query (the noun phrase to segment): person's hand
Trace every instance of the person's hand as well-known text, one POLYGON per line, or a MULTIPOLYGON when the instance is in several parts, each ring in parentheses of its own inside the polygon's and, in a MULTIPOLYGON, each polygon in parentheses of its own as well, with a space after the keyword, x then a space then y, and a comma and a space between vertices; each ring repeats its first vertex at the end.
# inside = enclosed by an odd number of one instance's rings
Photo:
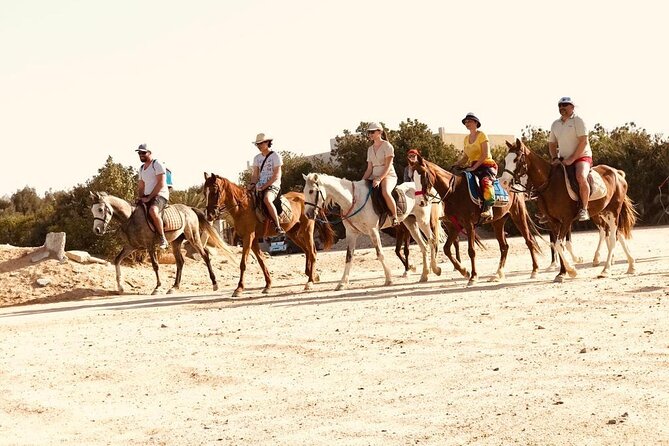
POLYGON ((257 192, 261 192, 263 190, 262 186, 256 185, 255 188, 257 192))
POLYGON ((151 199, 147 196, 145 196, 140 198, 141 202, 146 203, 148 203, 150 200, 151 199))
POLYGON ((574 161, 572 157, 567 157, 569 158, 561 159, 561 161, 563 164, 568 166, 572 164, 573 162, 574 161))
POLYGON ((372 183, 372 186, 375 188, 379 186, 380 182, 381 181, 377 178, 375 178, 372 183))
POLYGON ((472 168, 467 168, 462 170, 469 172, 473 172, 475 170, 472 168))
POLYGON ((551 162, 552 165, 556 165, 561 164, 562 160, 561 158, 555 157, 554 157, 551 162))

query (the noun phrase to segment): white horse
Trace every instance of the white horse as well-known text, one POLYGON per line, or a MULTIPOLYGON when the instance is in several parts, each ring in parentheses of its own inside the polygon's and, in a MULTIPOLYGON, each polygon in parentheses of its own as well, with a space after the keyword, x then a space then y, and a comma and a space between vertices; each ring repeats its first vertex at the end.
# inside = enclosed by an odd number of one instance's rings
MULTIPOLYGON (((353 181, 319 173, 311 173, 303 176, 305 183, 303 192, 305 197, 305 215, 313 220, 321 208, 336 204, 343 210, 342 222, 346 230, 347 249, 345 271, 335 290, 340 290, 348 286, 352 259, 355 249, 358 236, 364 234, 369 236, 384 270, 386 286, 392 283, 390 270, 385 263, 381 247, 379 217, 374 210, 370 195, 370 188, 366 181, 353 181)), ((429 270, 427 256, 427 243, 421 232, 422 231, 430 241, 430 267, 436 275, 441 275, 441 268, 437 266, 436 258, 438 234, 433 232, 430 225, 431 207, 420 206, 415 199, 415 187, 413 182, 406 182, 396 187, 398 192, 404 195, 407 205, 407 211, 403 214, 398 214, 398 220, 406 226, 421 250, 423 258, 423 267, 420 282, 427 281, 429 270)), ((383 227, 391 226, 390 219, 387 219, 383 227)), ((438 221, 434 227, 439 227, 438 221)))

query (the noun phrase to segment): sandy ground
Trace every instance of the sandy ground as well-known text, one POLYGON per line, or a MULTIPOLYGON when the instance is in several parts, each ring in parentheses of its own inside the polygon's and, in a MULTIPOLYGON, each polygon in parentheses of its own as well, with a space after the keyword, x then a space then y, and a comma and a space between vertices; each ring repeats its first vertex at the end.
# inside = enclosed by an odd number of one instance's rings
MULTIPOLYGON (((400 264, 390 249, 384 250, 396 277, 394 285, 384 288, 381 269, 369 248, 356 253, 350 290, 333 292, 343 267, 344 252, 319 253, 322 282, 311 292, 303 292, 303 255, 273 257, 268 260, 276 285, 269 296, 260 295, 261 277, 256 264, 249 265, 246 296, 230 299, 237 278, 237 266, 215 261, 222 291, 212 293, 203 263, 187 261, 181 295, 147 296, 154 284, 150 267, 124 268, 134 294, 115 297, 113 267, 47 261, 30 265, 25 248, 0 247, 0 297, 0 330, 0 444, 5 445, 258 445, 404 445, 425 444, 454 445, 644 445, 669 444, 669 263, 667 227, 636 230, 631 246, 637 258, 637 274, 630 277, 619 246, 611 279, 595 279, 600 269, 589 264, 597 238, 594 232, 573 234, 577 251, 589 260, 579 266, 579 278, 553 284, 554 270, 529 280, 530 262, 522 240, 512 238, 505 283, 489 283, 484 280, 496 271, 498 252, 495 241, 485 240, 489 249, 478 254, 481 282, 470 288, 445 262, 443 275, 418 284, 418 272, 402 279, 400 264), (38 277, 49 277, 53 282, 42 289, 34 284, 38 277)), ((172 281, 174 265, 162 265, 164 288, 172 281)), ((543 267, 549 264, 546 254, 540 259, 543 267)))

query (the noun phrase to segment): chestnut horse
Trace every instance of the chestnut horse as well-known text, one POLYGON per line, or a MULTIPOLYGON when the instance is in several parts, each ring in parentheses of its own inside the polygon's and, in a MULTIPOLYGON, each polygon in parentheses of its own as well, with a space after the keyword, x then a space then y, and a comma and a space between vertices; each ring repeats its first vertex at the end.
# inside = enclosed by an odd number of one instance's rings
MULTIPOLYGON (((444 206, 444 214, 464 229, 468 237, 468 252, 471 262, 471 275, 452 254, 450 247, 457 238, 458 228, 455 224, 449 225, 449 232, 444 250, 447 256, 454 266, 464 277, 469 278, 468 286, 474 284, 478 279, 475 261, 475 244, 476 240, 475 227, 480 219, 481 208, 470 199, 467 183, 464 176, 454 174, 423 158, 419 155, 414 165, 414 170, 420 174, 416 185, 417 191, 422 189, 424 200, 428 199, 427 191, 434 188, 442 199, 444 206)), ((539 233, 526 211, 524 195, 509 191, 509 202, 503 206, 493 208, 493 218, 490 222, 493 227, 501 252, 500 261, 496 275, 491 278, 492 281, 499 281, 505 278, 504 268, 509 247, 506 238, 504 227, 509 215, 525 240, 530 252, 532 260, 532 269, 531 278, 535 278, 538 272, 538 265, 535 254, 540 251, 534 235, 539 233)))
MULTIPOLYGON (((505 161, 505 167, 501 180, 506 183, 520 184, 526 188, 528 192, 538 196, 537 204, 542 214, 546 216, 550 227, 557 240, 553 244, 561 259, 561 268, 554 281, 562 283, 566 272, 571 277, 576 277, 577 273, 565 254, 563 244, 578 211, 578 203, 570 198, 566 186, 564 172, 560 167, 553 167, 551 163, 533 152, 517 138, 514 145, 507 141, 508 151, 505 161)), ((628 275, 635 272, 634 260, 624 239, 631 237, 631 232, 636 220, 636 213, 631 200, 627 195, 627 184, 624 172, 605 165, 599 165, 591 168, 602 176, 607 189, 606 196, 588 203, 588 210, 592 221, 600 230, 605 232, 608 251, 608 255, 603 269, 598 277, 608 277, 616 240, 620 241, 628 261, 628 275)))
MULTIPOLYGON (((204 192, 206 200, 206 215, 209 220, 213 220, 224 209, 229 213, 233 220, 236 233, 242 240, 242 255, 240 263, 240 277, 237 287, 233 293, 233 297, 239 296, 244 291, 244 277, 249 250, 253 250, 265 278, 265 287, 261 293, 267 294, 271 287, 271 278, 260 251, 259 238, 266 236, 276 235, 272 224, 266 225, 266 222, 260 222, 256 214, 255 195, 226 179, 214 174, 209 175, 205 172, 204 192)), ((282 228, 286 231, 286 235, 305 252, 306 260, 305 273, 309 279, 304 290, 311 290, 314 282, 319 280, 315 267, 316 251, 313 236, 315 224, 313 220, 307 218, 304 214, 304 195, 297 192, 290 192, 283 195, 290 203, 292 214, 291 220, 287 223, 281 223, 282 228)), ((329 249, 334 241, 334 231, 329 224, 318 222, 320 237, 325 249, 329 249)))

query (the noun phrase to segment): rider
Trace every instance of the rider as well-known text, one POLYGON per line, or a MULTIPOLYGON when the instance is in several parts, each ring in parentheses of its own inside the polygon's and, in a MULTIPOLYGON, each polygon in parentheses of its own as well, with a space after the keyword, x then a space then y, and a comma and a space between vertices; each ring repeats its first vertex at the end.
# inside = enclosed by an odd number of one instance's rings
POLYGON ((164 233, 162 217, 162 212, 165 208, 169 200, 169 190, 166 183, 165 168, 160 162, 152 158, 152 153, 147 148, 146 144, 141 144, 136 150, 140 159, 143 163, 139 170, 138 193, 138 202, 146 203, 149 215, 160 238, 160 248, 165 249, 169 246, 164 233))
POLYGON ((263 200, 275 226, 275 230, 279 235, 286 234, 281 226, 276 208, 273 203, 279 193, 281 185, 282 157, 276 152, 270 150, 273 140, 273 138, 267 136, 263 133, 259 133, 256 138, 254 144, 261 152, 254 157, 250 189, 254 188, 259 195, 264 196, 263 200))
POLYGON ((579 194, 582 206, 577 215, 579 221, 589 220, 588 207, 588 201, 590 194, 590 188, 587 178, 593 162, 592 153, 588 140, 588 131, 583 120, 574 113, 574 103, 570 97, 562 97, 558 102, 558 106, 561 117, 552 123, 549 139, 549 150, 553 165, 561 162, 566 166, 574 165, 576 179, 579 185, 579 194))
POLYGON ((374 122, 369 124, 367 131, 368 138, 373 142, 367 151, 367 168, 363 175, 362 180, 372 179, 372 187, 380 187, 384 198, 391 215, 391 221, 393 226, 397 226, 399 223, 397 216, 397 206, 391 194, 397 183, 397 175, 393 166, 394 148, 388 141, 383 127, 379 124, 374 122))
POLYGON ((496 177, 498 168, 496 163, 492 158, 487 135, 478 129, 482 126, 480 120, 472 113, 467 113, 462 122, 470 133, 464 139, 464 151, 463 156, 456 162, 456 167, 464 168, 479 178, 483 200, 482 209, 480 216, 482 221, 493 219, 492 207, 495 200, 495 196, 493 182, 496 177))
POLYGON ((407 165, 404 170, 403 175, 403 182, 414 182, 413 173, 414 175, 414 170, 412 166, 417 160, 417 156, 419 155, 419 151, 416 149, 410 149, 407 153, 407 165))

